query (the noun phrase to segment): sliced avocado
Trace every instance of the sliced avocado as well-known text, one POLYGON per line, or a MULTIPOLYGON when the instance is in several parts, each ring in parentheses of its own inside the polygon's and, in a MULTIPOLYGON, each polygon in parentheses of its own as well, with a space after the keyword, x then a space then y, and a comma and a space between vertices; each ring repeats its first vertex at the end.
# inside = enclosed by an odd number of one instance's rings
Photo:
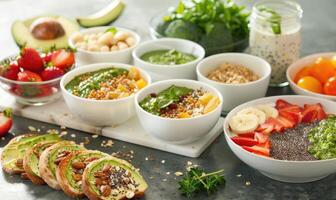
MULTIPOLYGON (((125 199, 129 198, 127 195, 128 192, 134 192, 134 196, 130 198, 132 198, 141 197, 144 193, 148 187, 148 185, 139 172, 136 168, 126 161, 110 156, 108 157, 102 158, 91 163, 85 168, 83 175, 83 190, 86 195, 91 199, 99 199, 110 200, 125 199), (100 187, 96 185, 96 178, 95 176, 96 172, 104 171, 105 164, 114 167, 118 167, 129 172, 130 172, 130 176, 134 181, 135 188, 133 190, 121 186, 117 195, 112 193, 106 197, 102 196, 100 191, 100 187)), ((114 174, 117 176, 120 176, 120 174, 118 175, 114 174)))
POLYGON ((125 5, 121 0, 113 0, 113 2, 108 5, 108 6, 94 14, 84 17, 79 17, 78 16, 77 21, 81 26, 86 27, 90 27, 107 25, 111 23, 113 21, 118 18, 118 17, 124 9, 125 5))
POLYGON ((11 29, 13 38, 19 47, 25 46, 35 48, 44 51, 48 50, 52 47, 59 48, 64 48, 68 47, 68 39, 71 34, 79 30, 79 27, 77 23, 64 17, 55 15, 43 15, 21 21, 22 20, 18 20, 13 23, 11 29))
POLYGON ((4 148, 1 155, 1 162, 4 170, 9 173, 20 173, 24 172, 23 166, 18 166, 17 163, 20 159, 22 161, 26 151, 33 147, 35 144, 46 141, 56 141, 60 139, 58 135, 56 134, 47 134, 43 135, 33 135, 25 137, 19 136, 16 138, 12 139, 12 141, 7 144, 4 148))

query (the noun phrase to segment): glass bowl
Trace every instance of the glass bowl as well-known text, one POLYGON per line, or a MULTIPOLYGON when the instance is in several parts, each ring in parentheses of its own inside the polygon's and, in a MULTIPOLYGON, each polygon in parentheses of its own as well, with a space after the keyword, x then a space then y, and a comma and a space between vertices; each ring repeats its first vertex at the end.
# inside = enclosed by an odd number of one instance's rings
MULTIPOLYGON (((221 45, 215 46, 211 48, 207 48, 198 42, 196 43, 198 43, 204 47, 206 52, 206 56, 208 56, 220 53, 231 52, 245 52, 249 44, 249 38, 247 34, 247 37, 241 40, 232 42, 230 45, 221 45)), ((163 21, 164 16, 169 15, 169 12, 165 11, 158 13, 151 18, 149 24, 149 29, 151 37, 154 39, 168 37, 158 30, 159 25, 161 25, 163 21)))
MULTIPOLYGON (((0 87, 10 95, 15 97, 16 101, 21 104, 38 106, 46 104, 51 102, 61 97, 60 86, 60 81, 62 77, 59 77, 51 80, 39 82, 24 82, 12 80, 0 76, 0 87)), ((0 65, 5 60, 13 61, 18 56, 10 56, 1 61, 0 60, 0 65)))

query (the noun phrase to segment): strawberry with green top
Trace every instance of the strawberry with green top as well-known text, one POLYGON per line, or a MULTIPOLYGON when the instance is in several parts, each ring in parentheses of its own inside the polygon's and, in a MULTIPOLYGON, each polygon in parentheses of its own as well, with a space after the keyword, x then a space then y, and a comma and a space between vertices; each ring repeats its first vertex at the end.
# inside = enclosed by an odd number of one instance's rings
POLYGON ((6 109, 2 112, 0 114, 0 135, 1 137, 7 134, 10 129, 11 128, 13 123, 12 116, 12 110, 8 108, 6 109))
POLYGON ((21 51, 21 57, 17 60, 18 64, 19 67, 29 71, 38 72, 42 71, 44 68, 43 60, 42 59, 38 51, 32 48, 23 48, 21 51))

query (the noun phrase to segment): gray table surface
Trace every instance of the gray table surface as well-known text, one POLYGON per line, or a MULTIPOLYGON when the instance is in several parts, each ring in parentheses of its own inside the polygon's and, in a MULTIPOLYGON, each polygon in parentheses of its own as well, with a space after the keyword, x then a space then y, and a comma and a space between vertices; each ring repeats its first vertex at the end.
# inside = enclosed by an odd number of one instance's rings
MULTIPOLYGON (((292 184, 275 181, 262 175, 257 171, 240 161, 229 149, 222 135, 198 158, 193 159, 123 142, 116 141, 113 147, 108 148, 100 147, 100 143, 107 138, 91 139, 88 148, 101 150, 108 153, 133 150, 135 154, 132 163, 140 169, 150 186, 144 198, 149 200, 186 199, 177 191, 177 178, 172 174, 177 171, 183 171, 187 162, 190 161, 203 167, 208 170, 225 169, 226 186, 221 188, 216 194, 210 197, 203 195, 198 196, 194 199, 273 199, 291 199, 296 200, 319 199, 336 200, 336 174, 331 175, 325 179, 311 183, 299 184, 292 184), (152 157, 155 159, 147 162, 144 157, 152 157), (165 159, 164 165, 160 162, 165 159), (166 172, 172 172, 168 176, 166 172)), ((88 14, 99 9, 108 3, 109 0, 7 0, 0 0, 0 57, 17 53, 17 48, 11 39, 10 26, 15 19, 21 19, 38 14, 49 13, 56 13, 71 17, 88 14)), ((317 52, 332 51, 336 49, 336 28, 334 20, 336 16, 336 0, 300 0, 304 10, 303 27, 303 41, 302 56, 317 52)), ((69 199, 62 192, 53 190, 46 186, 36 186, 27 181, 23 181, 17 176, 10 176, 0 171, 0 200, 38 199, 42 200, 49 199, 61 200, 69 199)), ((142 35, 144 39, 149 39, 148 21, 152 15, 176 3, 176 1, 170 0, 127 0, 127 9, 115 24, 134 29, 142 35)), ((59 129, 59 127, 19 117, 14 117, 15 124, 12 133, 19 134, 27 132, 29 125, 46 130, 53 128, 59 129)), ((84 137, 91 135, 73 130, 68 130, 69 134, 76 134, 76 138, 67 137, 79 142, 84 141, 84 137)), ((269 89, 268 95, 288 94, 292 93, 289 88, 275 89, 269 89)), ((12 135, 8 135, 4 141, 0 141, 1 148, 9 141, 12 135)), ((250 5, 255 1, 247 0, 241 1, 250 5)))

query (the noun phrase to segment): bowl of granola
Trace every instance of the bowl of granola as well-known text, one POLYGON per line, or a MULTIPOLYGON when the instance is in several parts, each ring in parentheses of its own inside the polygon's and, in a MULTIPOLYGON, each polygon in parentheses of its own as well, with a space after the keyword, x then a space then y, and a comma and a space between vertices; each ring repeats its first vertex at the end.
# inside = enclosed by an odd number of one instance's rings
POLYGON ((81 119, 95 126, 111 126, 123 123, 129 119, 135 114, 134 107, 134 98, 135 94, 151 83, 151 78, 145 71, 130 65, 118 63, 98 63, 80 67, 66 74, 61 80, 61 88, 63 96, 68 107, 72 113, 81 119))
POLYGON ((136 95, 135 100, 136 113, 142 126, 146 131, 146 132, 159 139, 170 143, 179 144, 186 144, 198 140, 206 135, 213 127, 219 119, 223 100, 221 95, 218 90, 208 84, 196 81, 183 79, 170 79, 172 80, 159 81, 143 89, 136 95))
POLYGON ((223 97, 223 111, 226 112, 243 103, 259 98, 264 97, 266 94, 271 74, 271 67, 269 63, 261 58, 243 53, 223 53, 208 57, 202 60, 197 66, 196 73, 197 71, 197 77, 199 81, 209 84, 219 90, 223 97))

